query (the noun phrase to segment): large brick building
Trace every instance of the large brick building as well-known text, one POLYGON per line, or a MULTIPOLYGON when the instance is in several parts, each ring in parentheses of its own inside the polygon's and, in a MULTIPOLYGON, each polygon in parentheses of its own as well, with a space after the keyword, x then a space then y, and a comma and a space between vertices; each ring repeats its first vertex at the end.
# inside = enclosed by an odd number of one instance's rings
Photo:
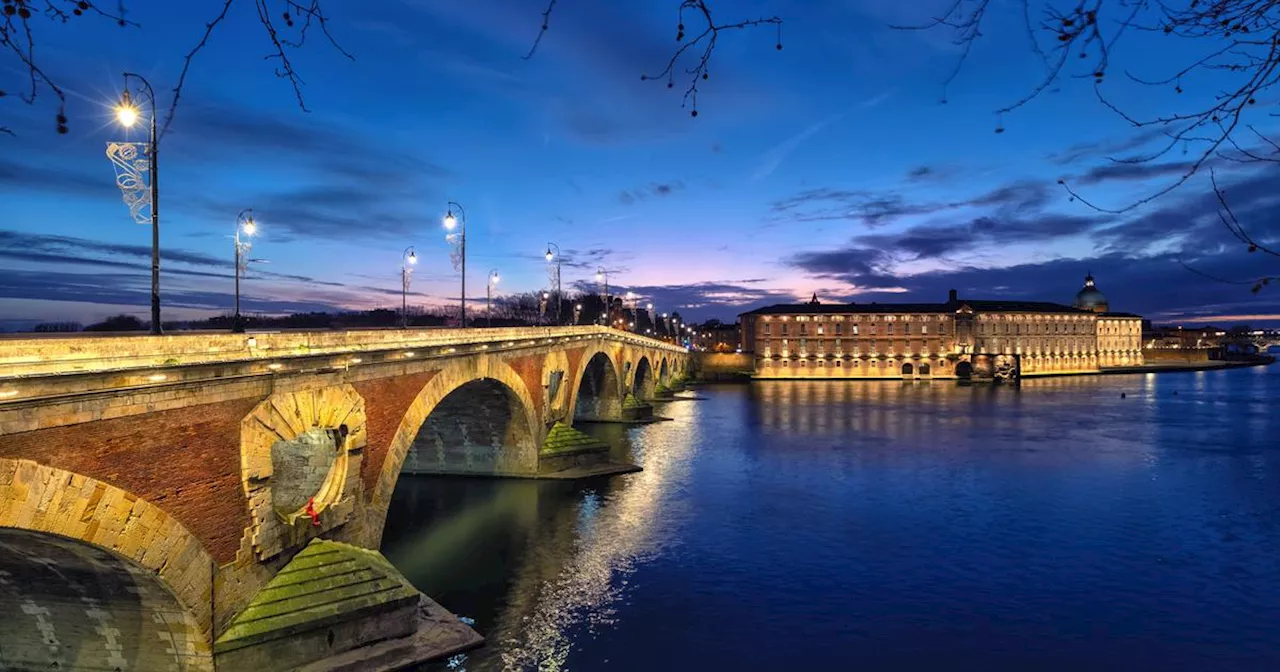
POLYGON ((1016 363, 1022 375, 1092 373, 1104 368, 1142 365, 1141 317, 1112 311, 1090 275, 1071 306, 1044 302, 961 299, 953 289, 946 303, 915 303, 823 304, 815 297, 810 303, 773 305, 740 315, 743 350, 753 354, 757 378, 896 378, 969 377, 978 358, 1004 366, 1016 363))

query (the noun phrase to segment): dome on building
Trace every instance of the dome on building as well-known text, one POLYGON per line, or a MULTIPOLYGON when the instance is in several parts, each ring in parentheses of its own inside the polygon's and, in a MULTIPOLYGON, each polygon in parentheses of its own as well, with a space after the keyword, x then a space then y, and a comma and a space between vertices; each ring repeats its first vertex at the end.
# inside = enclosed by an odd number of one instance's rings
POLYGON ((1090 274, 1086 276, 1084 286, 1076 295, 1073 306, 1079 309, 1101 313, 1109 311, 1109 305, 1105 295, 1096 287, 1093 276, 1090 274))

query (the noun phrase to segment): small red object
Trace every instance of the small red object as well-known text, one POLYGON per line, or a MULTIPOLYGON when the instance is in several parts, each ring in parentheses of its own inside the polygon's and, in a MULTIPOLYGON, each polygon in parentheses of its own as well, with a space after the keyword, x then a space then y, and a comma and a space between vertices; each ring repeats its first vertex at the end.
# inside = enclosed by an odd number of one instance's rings
POLYGON ((313 526, 319 526, 318 514, 314 507, 314 497, 309 498, 307 506, 304 512, 311 518, 313 526))

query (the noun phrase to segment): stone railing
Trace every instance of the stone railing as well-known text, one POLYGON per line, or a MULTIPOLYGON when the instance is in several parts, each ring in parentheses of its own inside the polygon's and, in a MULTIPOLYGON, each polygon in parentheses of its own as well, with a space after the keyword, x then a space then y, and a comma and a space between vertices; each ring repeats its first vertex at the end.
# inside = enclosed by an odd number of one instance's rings
POLYGON ((236 334, 225 332, 181 332, 162 336, 123 334, 0 338, 0 381, 6 378, 114 371, 252 361, 395 350, 408 351, 421 350, 423 356, 441 354, 444 349, 484 344, 512 347, 568 338, 598 337, 683 353, 685 348, 628 332, 597 326, 556 327, 375 329, 342 331, 267 331, 236 334))

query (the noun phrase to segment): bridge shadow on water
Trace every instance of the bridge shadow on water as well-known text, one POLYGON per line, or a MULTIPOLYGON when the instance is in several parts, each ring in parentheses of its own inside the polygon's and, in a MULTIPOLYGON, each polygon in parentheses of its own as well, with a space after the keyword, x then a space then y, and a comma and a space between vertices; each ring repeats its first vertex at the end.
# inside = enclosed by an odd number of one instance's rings
MULTIPOLYGON (((572 563, 581 533, 581 519, 625 486, 622 479, 606 477, 569 481, 405 474, 398 481, 389 507, 382 542, 382 552, 419 589, 460 616, 476 620, 476 628, 490 639, 486 646, 467 655, 467 669, 500 669, 502 653, 495 630, 507 630, 534 619, 546 585, 556 581, 572 563)), ((612 424, 585 425, 583 431, 610 446, 610 459, 628 462, 635 457, 627 426, 612 424)), ((414 668, 425 671, 449 669, 446 661, 414 668)))

